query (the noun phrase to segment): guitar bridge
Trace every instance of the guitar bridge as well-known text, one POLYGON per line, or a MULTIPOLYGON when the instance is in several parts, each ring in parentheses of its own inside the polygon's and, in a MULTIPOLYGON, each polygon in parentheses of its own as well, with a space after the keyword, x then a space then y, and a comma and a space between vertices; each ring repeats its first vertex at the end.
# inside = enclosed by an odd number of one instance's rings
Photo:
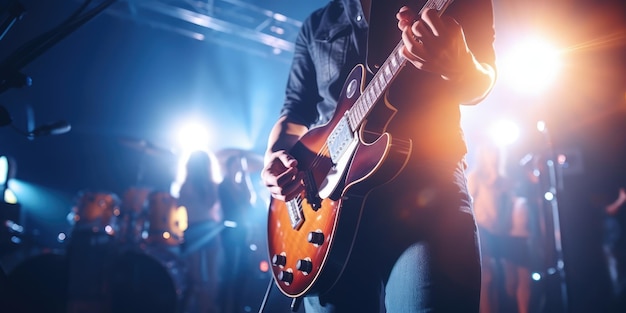
POLYGON ((292 228, 297 230, 304 223, 303 204, 304 198, 314 211, 316 211, 320 209, 322 205, 322 199, 319 195, 319 193, 315 183, 315 179, 312 171, 305 171, 306 175, 304 177, 305 195, 303 199, 302 193, 286 203, 292 228))
POLYGON ((287 204, 288 215, 289 215, 292 228, 296 230, 299 229, 304 222, 304 216, 302 213, 302 199, 300 195, 291 200, 287 201, 286 206, 287 204))

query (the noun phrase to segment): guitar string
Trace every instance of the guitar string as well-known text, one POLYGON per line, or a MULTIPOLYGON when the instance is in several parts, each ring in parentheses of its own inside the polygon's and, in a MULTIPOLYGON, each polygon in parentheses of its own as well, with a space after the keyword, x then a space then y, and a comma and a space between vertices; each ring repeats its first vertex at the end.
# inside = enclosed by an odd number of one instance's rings
MULTIPOLYGON (((361 124, 364 118, 369 112, 373 104, 378 102, 383 92, 390 82, 384 75, 385 74, 379 71, 373 77, 372 81, 380 80, 381 76, 385 82, 385 88, 382 88, 379 93, 374 90, 375 95, 373 103, 368 104, 367 101, 362 101, 363 100, 362 96, 369 92, 370 89, 374 89, 373 84, 368 84, 364 91, 355 102, 355 106, 362 106, 364 102, 365 102, 366 107, 363 114, 356 110, 348 110, 348 123, 351 120, 358 120, 357 127, 361 124)), ((397 57, 399 65, 397 67, 389 66, 390 59, 385 60, 381 69, 388 68, 394 69, 393 76, 397 73, 407 59, 398 51, 403 47, 403 43, 401 40, 393 50, 391 55, 397 57)), ((425 8, 431 8, 439 10, 440 15, 446 7, 454 0, 429 0, 422 8, 419 13, 421 14, 425 8)), ((327 155, 329 151, 327 142, 325 142, 315 157, 311 164, 311 168, 317 167, 323 159, 328 158, 327 155)), ((301 194, 299 194, 295 197, 299 200, 298 208, 302 202, 301 194)), ((307 169, 306 174, 312 173, 311 169, 307 169)))

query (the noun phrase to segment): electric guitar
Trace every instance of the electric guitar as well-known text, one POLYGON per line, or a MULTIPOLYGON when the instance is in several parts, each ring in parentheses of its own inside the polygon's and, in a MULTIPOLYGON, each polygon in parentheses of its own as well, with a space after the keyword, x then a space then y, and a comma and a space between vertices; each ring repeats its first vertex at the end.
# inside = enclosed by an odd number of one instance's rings
MULTIPOLYGON (((310 129, 288 152, 298 161, 298 169, 305 174, 303 181, 304 190, 293 199, 286 201, 271 199, 268 216, 268 250, 273 278, 282 293, 295 299, 308 294, 318 294, 330 289, 341 275, 350 254, 357 231, 365 199, 371 190, 390 181, 406 166, 411 150, 411 142, 394 138, 385 129, 397 111, 386 99, 385 94, 388 87, 406 63, 406 59, 402 54, 403 44, 401 41, 367 84, 367 73, 364 65, 359 64, 352 70, 344 84, 334 116, 324 125, 310 129), (370 115, 383 122, 373 132, 372 127, 365 127, 370 115)), ((423 9, 432 7, 442 13, 453 0, 428 0, 423 9)))

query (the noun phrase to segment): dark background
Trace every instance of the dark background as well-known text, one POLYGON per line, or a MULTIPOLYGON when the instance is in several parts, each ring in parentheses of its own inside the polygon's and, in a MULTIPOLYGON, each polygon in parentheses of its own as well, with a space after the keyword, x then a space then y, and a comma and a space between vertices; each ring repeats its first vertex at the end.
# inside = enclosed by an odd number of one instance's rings
MULTIPOLYGON (((0 128, 0 154, 10 156, 17 165, 14 189, 22 208, 27 232, 36 232, 42 245, 55 246, 56 234, 69 228, 66 217, 78 192, 85 189, 106 190, 120 194, 136 183, 139 165, 145 166, 147 175, 160 176, 163 169, 174 166, 175 158, 143 153, 125 143, 124 139, 145 140, 176 153, 179 148, 175 135, 178 126, 191 116, 201 120, 211 129, 210 149, 239 148, 262 154, 267 135, 280 107, 289 64, 289 50, 275 56, 234 35, 219 35, 222 41, 196 40, 173 31, 148 25, 132 18, 119 16, 107 9, 18 70, 32 78, 32 86, 9 89, 0 94, 0 102, 13 117, 13 125, 21 130, 57 120, 66 120, 73 126, 69 133, 30 140, 7 126, 0 128)), ((569 167, 562 169, 559 201, 570 307, 572 312, 591 312, 607 301, 607 283, 601 256, 601 205, 617 196, 617 187, 626 185, 626 162, 625 5, 618 0, 530 1, 495 0, 496 50, 502 55, 525 34, 537 32, 555 40, 562 51, 564 67, 556 83, 540 96, 527 96, 499 81, 491 95, 477 107, 469 109, 464 120, 471 155, 488 123, 500 117, 514 118, 522 127, 521 141, 510 154, 513 162, 525 154, 547 146, 545 141, 530 139, 534 123, 539 119, 546 120, 554 150, 569 155, 569 167)), ((81 1, 57 0, 22 0, 26 13, 0 41, 0 61, 4 60, 28 41, 58 25, 80 5, 81 1)), ((247 0, 246 3, 301 21, 314 9, 325 4, 323 0, 247 0)), ((12 1, 1 1, 3 7, 12 1)))

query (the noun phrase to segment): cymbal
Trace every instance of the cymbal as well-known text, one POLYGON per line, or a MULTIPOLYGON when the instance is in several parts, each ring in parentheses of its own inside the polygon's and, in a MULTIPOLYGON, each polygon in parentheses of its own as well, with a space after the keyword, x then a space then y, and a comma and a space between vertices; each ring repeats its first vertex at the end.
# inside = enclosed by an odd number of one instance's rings
POLYGON ((121 144, 137 151, 156 156, 164 155, 173 156, 174 152, 169 149, 157 145, 147 140, 124 137, 119 140, 121 144))
POLYGON ((260 154, 253 151, 236 148, 227 148, 219 150, 214 154, 219 161, 221 166, 225 169, 227 160, 233 157, 245 158, 247 162, 247 168, 248 172, 255 172, 259 171, 263 168, 264 164, 263 156, 260 154))

